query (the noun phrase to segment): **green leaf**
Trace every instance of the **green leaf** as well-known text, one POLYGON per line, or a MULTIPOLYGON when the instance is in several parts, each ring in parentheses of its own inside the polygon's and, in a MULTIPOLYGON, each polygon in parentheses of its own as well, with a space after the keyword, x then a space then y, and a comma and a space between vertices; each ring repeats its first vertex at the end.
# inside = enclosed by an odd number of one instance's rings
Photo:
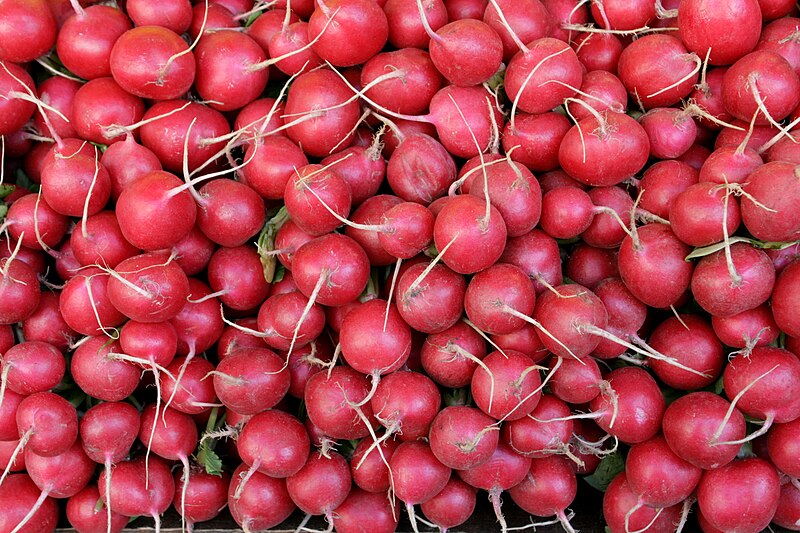
POLYGON ((211 447, 211 439, 208 439, 201 444, 195 458, 198 463, 203 466, 208 474, 220 476, 223 470, 223 464, 221 460, 211 447))
POLYGON ((605 493, 605 491, 610 483, 618 474, 624 470, 625 464, 625 459, 620 451, 618 451, 613 454, 603 458, 594 473, 584 478, 589 485, 605 493))
POLYGON ((290 218, 287 210, 284 206, 272 217, 266 222, 258 237, 257 244, 257 248, 263 268, 265 280, 270 283, 276 281, 276 269, 278 265, 277 257, 269 252, 274 252, 274 241, 277 232, 284 223, 290 218))
POLYGON ((3 199, 7 197, 13 193, 16 189, 16 185, 10 184, 3 184, 1 185, 0 186, 0 199, 3 199))

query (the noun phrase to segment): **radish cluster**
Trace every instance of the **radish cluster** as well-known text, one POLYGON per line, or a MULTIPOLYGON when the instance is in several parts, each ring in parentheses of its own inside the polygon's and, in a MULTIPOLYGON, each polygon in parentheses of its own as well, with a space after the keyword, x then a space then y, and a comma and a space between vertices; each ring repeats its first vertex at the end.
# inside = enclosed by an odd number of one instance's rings
POLYGON ((696 531, 758 533, 771 524, 800 532, 800 14, 794 2, 779 0, 413 0, 159 1, 0 0, 0 470, 0 533, 54 532, 62 515, 78 533, 120 532, 132 517, 147 517, 157 529, 171 507, 188 530, 225 512, 245 532, 273 529, 295 512, 339 532, 394 532, 405 513, 413 530, 457 528, 472 516, 480 493, 489 496, 500 532, 527 527, 506 522, 502 498, 531 515, 531 526, 574 531, 569 519, 585 510, 575 500, 581 476, 604 491, 602 519, 612 533, 696 531))

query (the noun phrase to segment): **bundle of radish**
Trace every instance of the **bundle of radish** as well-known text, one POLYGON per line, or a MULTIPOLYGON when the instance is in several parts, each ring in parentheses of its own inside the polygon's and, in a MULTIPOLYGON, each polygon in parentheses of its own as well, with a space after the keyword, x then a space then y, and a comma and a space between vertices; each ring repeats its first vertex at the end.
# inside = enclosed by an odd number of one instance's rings
POLYGON ((573 531, 757 533, 770 526, 800 532, 800 13, 791 0, 169 0, 160 1, 0 0, 0 528, 0 533, 46 533, 69 524, 81 533, 120 532, 132 520, 159 530, 165 516, 185 530, 218 517, 251 533, 288 524, 300 531, 378 532, 466 529, 573 531), (584 484, 603 491, 602 523, 578 494, 584 484))

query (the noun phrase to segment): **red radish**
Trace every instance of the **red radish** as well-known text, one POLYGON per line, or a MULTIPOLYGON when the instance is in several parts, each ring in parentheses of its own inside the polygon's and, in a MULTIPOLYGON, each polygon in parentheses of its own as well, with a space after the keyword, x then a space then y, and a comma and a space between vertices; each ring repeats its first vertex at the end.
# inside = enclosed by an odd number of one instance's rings
POLYGON ((127 241, 121 231, 115 212, 109 210, 105 210, 88 217, 84 224, 72 232, 70 243, 74 255, 81 265, 102 265, 113 269, 122 261, 138 254, 139 250, 127 241))
POLYGON ((116 205, 116 212, 121 231, 127 240, 136 247, 149 251, 172 247, 188 234, 194 225, 197 214, 197 207, 190 193, 182 188, 182 182, 174 175, 161 171, 154 171, 139 178, 121 193, 116 205))
POLYGON ((527 416, 504 424, 501 430, 501 438, 518 454, 534 458, 540 458, 555 454, 568 454, 568 444, 573 434, 573 422, 570 418, 571 413, 569 407, 565 402, 550 394, 543 394, 535 409, 527 416))
POLYGON ((685 163, 674 160, 656 162, 646 170, 639 183, 639 189, 641 193, 640 207, 657 216, 668 219, 670 208, 676 196, 698 181, 698 172, 685 163))
POLYGON ((522 482, 529 473, 531 465, 531 459, 518 455, 501 441, 491 458, 479 466, 466 470, 458 470, 459 477, 468 484, 474 487, 488 491, 497 518, 503 530, 506 530, 506 522, 502 514, 500 496, 502 492, 508 490, 522 482))
POLYGON ((266 199, 282 199, 285 188, 295 169, 308 165, 308 158, 299 147, 292 141, 284 136, 272 135, 265 138, 248 146, 243 159, 250 162, 239 171, 242 183, 248 185, 266 199))
POLYGON ((302 347, 315 339, 322 333, 325 323, 324 312, 320 306, 313 303, 296 290, 288 293, 273 295, 262 304, 258 312, 257 325, 265 342, 274 349, 288 351, 292 351, 296 347, 302 347))
POLYGON ((538 296, 549 287, 556 286, 562 283, 561 259, 558 244, 555 239, 537 228, 525 235, 509 239, 499 261, 513 264, 520 267, 532 280, 538 296))
POLYGON ((386 172, 386 163, 381 154, 381 138, 377 133, 371 143, 364 146, 353 146, 324 158, 319 164, 323 165, 334 164, 334 169, 343 177, 350 187, 351 191, 352 205, 356 206, 375 195, 383 182, 386 172))
POLYGON ((334 510, 340 506, 347 497, 351 489, 351 482, 350 469, 346 460, 343 456, 335 452, 329 452, 328 456, 316 453, 310 454, 306 463, 298 472, 288 477, 286 481, 286 487, 293 502, 305 513, 312 515, 324 515, 327 521, 332 525, 334 510))
POLYGON ((470 18, 478 20, 481 20, 486 8, 487 8, 488 0, 448 0, 446 6, 449 20, 458 20, 464 18, 470 18))
POLYGON ((775 424, 768 433, 766 439, 770 460, 780 471, 789 476, 796 478, 800 477, 800 461, 798 461, 799 454, 797 449, 798 443, 797 434, 800 427, 800 420, 796 419, 790 422, 782 424, 775 424))
POLYGON ((717 439, 727 442, 734 442, 744 437, 746 431, 744 417, 738 409, 732 408, 724 398, 710 392, 701 391, 690 393, 679 398, 669 405, 664 413, 663 422, 663 430, 666 441, 672 451, 686 461, 700 468, 711 470, 727 464, 735 458, 740 448, 739 444, 724 444, 716 441, 715 436, 722 423, 724 428, 717 439))
MULTIPOLYGON (((701 74, 701 78, 700 83, 696 85, 690 96, 703 113, 698 113, 698 123, 713 130, 719 130, 724 125, 714 120, 724 123, 729 123, 734 119, 725 109, 722 97, 722 91, 724 75, 727 71, 726 66, 705 71, 705 75, 701 74)), ((689 105, 685 109, 697 112, 698 110, 694 108, 689 105)))
POLYGON ((715 334, 723 344, 736 348, 751 348, 755 346, 764 346, 772 344, 779 337, 779 329, 768 306, 765 304, 729 317, 711 317, 711 323, 715 334))
POLYGON ((552 394, 565 402, 572 404, 581 404, 589 402, 600 394, 602 385, 602 378, 598 362, 593 358, 584 358, 579 360, 569 357, 561 357, 561 362, 557 372, 554 372, 558 359, 551 359, 550 370, 553 374, 549 384, 552 394))
POLYGON ((768 525, 775 513, 780 495, 780 487, 777 472, 768 462, 758 458, 748 458, 737 460, 719 468, 705 472, 697 488, 698 505, 706 520, 713 526, 724 531, 735 533, 754 532, 760 531, 768 525), (731 501, 736 501, 739 505, 731 506, 726 504, 731 501))
POLYGON ((236 181, 223 179, 212 181, 201 187, 196 196, 198 206, 196 223, 200 230, 214 242, 222 246, 231 247, 241 246, 252 239, 264 225, 265 219, 264 204, 263 200, 253 189, 236 181))
POLYGON ((389 35, 389 28, 385 13, 376 3, 368 0, 329 0, 326 2, 318 0, 316 8, 308 20, 308 37, 313 41, 312 50, 325 60, 336 66, 343 67, 357 65, 363 63, 375 55, 384 47, 389 35))
POLYGON ((719 9, 720 3, 715 0, 692 0, 681 3, 678 12, 679 36, 689 49, 703 58, 709 52, 709 62, 713 65, 726 65, 731 64, 752 50, 758 42, 762 23, 761 12, 757 0, 736 0, 734 4, 730 4, 730 10, 719 9), (737 32, 724 31, 723 29, 737 27, 737 32), (723 31, 712 31, 708 28, 719 30, 723 31))
MULTIPOLYGON (((149 460, 149 474, 146 474, 144 458, 139 458, 118 463, 113 470, 113 476, 110 482, 110 495, 100 494, 103 502, 119 513, 129 517, 144 515, 150 516, 154 519, 156 531, 160 530, 161 516, 170 506, 175 489, 173 479, 167 462, 158 457, 154 457, 149 460)), ((101 472, 98 482, 98 486, 104 486, 106 474, 101 472)))
POLYGON ((352 100, 349 88, 341 80, 338 75, 329 70, 322 69, 304 73, 296 78, 289 91, 284 110, 284 115, 294 118, 293 125, 287 128, 287 135, 301 147, 306 154, 315 157, 324 157, 341 148, 346 148, 353 140, 353 132, 360 115, 358 103, 352 100), (322 108, 329 109, 324 112, 315 111, 322 108), (318 87, 324 87, 325 91, 320 91, 318 87))
POLYGON ((308 34, 308 23, 304 21, 295 21, 272 35, 265 49, 274 60, 274 69, 283 74, 293 76, 314 69, 323 65, 322 59, 310 48, 311 44, 308 34))
POLYGON ((385 376, 378 385, 370 402, 376 419, 387 429, 387 433, 393 431, 399 434, 399 440, 404 441, 416 440, 428 436, 430 427, 439 410, 441 399, 440 393, 434 382, 423 374, 409 371, 397 371, 385 376))
POLYGON ((246 469, 246 464, 241 464, 232 475, 232 481, 228 490, 228 505, 232 516, 238 525, 249 531, 258 531, 271 528, 279 524, 288 518, 295 509, 295 505, 290 497, 284 480, 273 478, 255 471, 249 478, 243 479, 246 469))
POLYGON ((283 196, 288 214, 299 228, 313 236, 320 236, 332 231, 342 224, 341 219, 347 217, 350 211, 352 199, 349 185, 335 170, 314 164, 298 168, 287 182, 283 196))
POLYGON ((788 116, 800 103, 800 79, 790 64, 781 56, 774 52, 762 50, 750 53, 738 60, 728 69, 723 80, 722 95, 725 108, 732 116, 741 120, 750 120, 755 114, 760 113, 754 120, 755 124, 762 125, 772 124, 788 116))
POLYGON ((221 402, 230 409, 244 415, 256 414, 277 405, 289 389, 290 377, 281 358, 277 354, 266 348, 242 348, 229 354, 219 363, 214 374, 214 389, 221 402))
POLYGON ((245 245, 231 248, 220 248, 214 254, 208 264, 208 278, 210 287, 216 292, 224 292, 218 296, 223 304, 235 310, 251 310, 265 301, 270 289, 270 285, 264 278, 263 268, 258 253, 252 248, 245 245))
POLYGON ((684 242, 692 246, 700 247, 720 242, 728 236, 733 235, 738 228, 740 221, 739 203, 731 195, 731 191, 714 183, 699 183, 691 186, 676 197, 670 209, 670 214, 669 218, 673 232, 684 242))
POLYGON ((528 43, 548 36, 552 26, 552 17, 543 4, 537 0, 527 0, 523 2, 510 2, 506 0, 501 0, 494 2, 490 2, 483 14, 483 21, 489 25, 498 33, 502 40, 504 53, 503 60, 507 64, 521 48, 517 43, 528 43))
POLYGON ((427 19, 422 10, 422 2, 418 1, 421 19, 430 38, 429 48, 431 60, 436 67, 451 84, 464 87, 479 85, 489 80, 499 69, 503 59, 503 42, 494 28, 482 21, 471 19, 456 20, 444 25, 434 33, 428 24, 427 19))
POLYGON ((237 110, 250 103, 260 96, 267 84, 269 72, 262 63, 266 60, 266 54, 256 41, 245 33, 233 31, 219 31, 205 34, 199 40, 193 52, 196 64, 195 89, 201 98, 209 101, 210 107, 222 111, 237 110))
POLYGON ((621 220, 629 220, 633 207, 633 203, 628 193, 620 187, 605 187, 591 189, 588 193, 591 200, 595 206, 593 209, 594 215, 588 228, 583 232, 581 236, 585 243, 594 247, 609 249, 617 248, 628 233, 625 224, 620 224, 621 220))
POLYGON ((566 531, 571 532, 575 531, 570 524, 565 511, 575 498, 577 491, 577 481, 574 471, 566 458, 552 456, 548 457, 532 459, 528 476, 515 486, 509 489, 509 494, 514 502, 527 512, 535 516, 545 517, 555 515, 566 531))
POLYGON ((127 361, 116 359, 114 354, 120 353, 121 349, 117 341, 112 341, 104 336, 86 338, 73 353, 70 364, 70 371, 75 382, 85 393, 94 398, 106 401, 120 401, 131 395, 140 383, 140 370, 127 361))
POLYGON ((91 80, 81 87, 75 94, 72 110, 73 115, 72 123, 77 133, 85 140, 109 145, 123 140, 128 127, 140 121, 145 111, 144 104, 141 99, 125 91, 110 76, 91 80))
POLYGON ((189 295, 189 285, 187 276, 176 262, 164 253, 150 253, 132 257, 124 260, 117 265, 108 282, 108 296, 114 306, 121 312, 130 318, 139 322, 154 323, 166 321, 175 317, 183 308, 189 295))
MULTIPOLYGON (((609 72, 601 71, 591 71, 584 75, 581 90, 575 98, 580 102, 570 100, 565 103, 565 107, 568 108, 573 117, 578 120, 582 120, 592 114, 592 110, 602 113, 613 112, 617 113, 624 112, 628 98, 628 94, 626 88, 617 76, 609 72), (577 105, 570 106, 571 102, 577 105)), ((616 73, 616 63, 613 69, 616 73)), ((597 36, 603 34, 590 34, 597 36)))
POLYGON ((604 377, 607 383, 601 390, 601 394, 590 402, 590 410, 597 415, 596 423, 608 433, 617 437, 624 443, 631 444, 645 441, 654 436, 660 429, 665 406, 665 401, 653 377, 643 369, 636 367, 624 367, 612 371, 604 377))
POLYGON ((12 239, 21 241, 22 245, 34 249, 46 249, 56 247, 62 240, 66 233, 68 226, 68 218, 64 215, 59 213, 49 206, 46 201, 42 201, 41 195, 30 194, 20 198, 11 205, 5 220, 10 223, 9 234, 12 239))
POLYGON ((223 331, 224 325, 220 311, 220 303, 214 296, 210 288, 195 278, 189 278, 190 292, 185 304, 177 316, 170 320, 178 336, 178 344, 177 355, 186 355, 188 360, 194 355, 205 351, 212 347, 223 331))
POLYGON ((615 30, 634 30, 648 25, 652 19, 656 16, 655 6, 649 2, 640 0, 631 3, 627 3, 621 0, 600 0, 591 3, 591 13, 600 26, 606 29, 615 30))
POLYGON ((394 489, 398 498, 406 504, 406 509, 412 522, 412 528, 416 529, 416 517, 413 509, 415 505, 431 499, 445 487, 451 476, 451 469, 440 462, 427 444, 421 441, 409 441, 401 444, 394 453, 389 462, 394 489))
POLYGON ((580 61, 586 67, 587 72, 584 76, 584 84, 590 72, 605 71, 612 74, 616 74, 619 57, 623 50, 624 46, 620 39, 615 35, 611 33, 601 33, 588 32, 579 34, 573 41, 572 44, 580 61))
POLYGON ((624 533, 642 530, 654 533, 671 533, 675 531, 675 526, 680 520, 681 510, 679 506, 657 509, 647 506, 638 505, 639 497, 634 494, 627 481, 627 474, 623 471, 616 476, 608 486, 603 499, 603 515, 612 533, 624 533))
POLYGON ((769 428, 774 422, 781 423, 791 422, 800 416, 800 399, 796 394, 793 385, 800 374, 800 360, 787 350, 771 347, 756 347, 748 355, 738 355, 723 371, 723 382, 726 394, 737 407, 746 415, 764 421, 763 426, 756 432, 750 435, 747 441, 767 432, 769 428))
POLYGON ((742 200, 741 207, 743 222, 748 231, 757 239, 766 241, 789 242, 800 238, 800 224, 796 215, 797 184, 800 179, 797 173, 797 166, 791 163, 779 162, 770 162, 758 168, 747 177, 748 184, 743 188, 747 194, 742 200))
POLYGON ((42 491, 40 501, 49 496, 57 498, 68 498, 80 492, 89 482, 94 472, 95 463, 87 456, 79 442, 75 442, 67 451, 55 456, 40 456, 27 449, 25 453, 26 468, 31 478, 42 491))
POLYGON ((490 336, 490 340, 496 344, 502 350, 515 350, 526 354, 535 362, 539 362, 547 358, 550 354, 548 350, 543 346, 536 332, 538 328, 526 321, 522 328, 512 333, 504 335, 494 335, 490 336))
POLYGON ((474 372, 471 384, 471 391, 476 404, 482 411, 498 420, 516 420, 524 417, 536 407, 541 396, 542 382, 538 368, 528 356, 518 352, 509 351, 504 354, 500 352, 492 352, 483 359, 483 364, 474 372))
POLYGON ((19 404, 26 397, 7 389, 3 395, 3 400, 0 404, 0 441, 18 441, 20 437, 16 420, 16 412, 19 404))
POLYGON ((127 31, 116 40, 110 55, 110 68, 115 81, 128 92, 140 97, 158 100, 167 100, 177 98, 185 94, 194 82, 196 69, 194 57, 189 51, 189 46, 174 32, 161 26, 142 26, 127 31), (143 55, 142 50, 147 50, 143 55))
POLYGON ((11 473, 25 471, 25 464, 24 453, 20 455, 19 451, 15 457, 14 452, 19 445, 19 439, 7 440, 0 441, 0 468, 11 473))
POLYGON ((50 392, 40 392, 25 397, 17 407, 16 416, 20 439, 19 448, 29 449, 38 455, 47 456, 54 456, 64 452, 72 446, 78 435, 77 413, 74 407, 62 397, 50 392))
MULTIPOLYGON (((69 119, 73 114, 73 102, 76 93, 82 86, 79 82, 58 76, 54 76, 41 83, 38 88, 39 96, 41 100, 59 111, 69 119)), ((62 138, 75 138, 77 134, 72 124, 72 119, 68 122, 53 112, 45 109, 33 116, 36 129, 40 132, 51 131, 62 138), (44 119, 45 114, 49 120, 49 126, 44 119)), ((5 139, 7 151, 10 139, 5 139)))
POLYGON ((660 435, 646 441, 632 446, 626 461, 626 474, 628 483, 632 492, 638 495, 642 504, 657 508, 669 507, 680 503, 691 495, 701 478, 702 469, 685 461, 671 451, 666 441, 660 435))
MULTIPOLYGON (((304 244, 314 239, 314 237, 306 232, 300 229, 292 219, 287 219, 280 227, 275 234, 275 241, 274 246, 276 250, 281 252, 277 254, 278 260, 287 268, 291 270, 294 253, 304 244)), ((367 251, 364 245, 354 237, 351 237, 354 239, 367 251)), ((283 215, 279 214, 275 217, 280 217, 283 215)), ((292 290, 298 290, 295 286, 292 290)), ((276 294, 273 290, 272 295, 276 294)))
POLYGON ((132 28, 131 20, 119 8, 103 5, 94 5, 76 12, 62 24, 55 44, 59 59, 69 71, 82 78, 91 80, 111 75, 110 57, 113 46, 121 35, 132 28))
POLYGON ((155 153, 136 142, 132 134, 127 134, 124 141, 115 143, 108 147, 101 157, 100 162, 107 171, 111 180, 111 197, 116 200, 127 185, 139 177, 150 172, 162 169, 161 163, 155 153))
POLYGON ((365 251, 352 239, 342 234, 327 234, 306 243, 297 250, 292 261, 292 270, 293 278, 300 291, 311 300, 322 305, 338 306, 353 301, 359 296, 366 285, 369 277, 369 264, 365 251))
POLYGON ((472 375, 477 365, 476 361, 484 358, 486 354, 486 346, 480 334, 463 322, 457 322, 452 326, 441 332, 430 334, 421 348, 421 363, 427 375, 437 383, 445 387, 458 388, 468 385, 471 381, 472 375))
POLYGON ((426 517, 430 520, 444 532, 451 528, 461 525, 471 517, 475 509, 477 490, 455 477, 451 477, 446 486, 434 497, 421 504, 421 508, 426 517))
MULTIPOLYGON (((388 78, 366 90, 365 95, 381 106, 397 113, 413 115, 426 113, 432 98, 442 85, 442 76, 436 69, 428 53, 416 48, 402 48, 396 51, 378 54, 364 64, 361 74, 361 84, 366 87, 381 76, 385 76, 387 69, 391 72, 396 69, 403 74, 402 78, 388 78)), ((406 5, 413 5, 410 1, 406 5)), ((414 7, 415 15, 418 16, 414 7)))
MULTIPOLYGON (((620 338, 629 338, 640 330, 647 317, 647 306, 635 297, 631 293, 620 278, 610 278, 600 282, 594 289, 595 294, 602 300, 609 315, 608 326, 604 329, 620 338)), ((625 347, 609 339, 603 338, 593 353, 596 357, 604 359, 618 356, 624 352, 625 347)))
POLYGON ((684 45, 677 37, 656 34, 641 37, 625 48, 620 57, 618 66, 619 76, 629 93, 646 109, 669 106, 678 102, 692 91, 702 62, 698 55, 689 53, 684 45))
POLYGON ((559 167, 558 151, 561 141, 571 127, 571 123, 564 115, 554 112, 548 112, 540 114, 517 113, 512 124, 511 120, 504 125, 502 136, 502 144, 506 153, 511 159, 524 165, 534 172, 549 171, 559 167))
POLYGON ((188 276, 193 276, 205 270, 216 248, 215 244, 202 233, 199 228, 195 225, 183 239, 179 240, 172 249, 176 261, 188 276))
POLYGON ((493 264, 500 258, 506 243, 506 226, 498 210, 472 195, 463 195, 451 199, 437 216, 434 228, 434 241, 444 263, 456 272, 463 274, 475 273, 493 264), (470 252, 477 246, 484 252, 480 255, 476 255, 470 252))
POLYGON ((652 109, 640 118, 640 122, 647 133, 650 140, 650 156, 662 159, 670 159, 679 157, 688 151, 697 139, 697 126, 692 117, 680 109, 657 107, 652 109))
POLYGON ((364 525, 368 523, 371 533, 392 533, 397 530, 399 510, 396 504, 391 503, 384 493, 371 493, 355 488, 350 493, 343 503, 336 509, 333 518, 333 525, 338 533, 359 533, 363 531, 364 525))
MULTIPOLYGON (((215 368, 211 362, 201 358, 194 358, 187 363, 185 357, 178 357, 166 368, 166 372, 154 376, 160 380, 160 396, 165 402, 172 398, 170 406, 177 411, 191 415, 195 415, 208 412, 211 407, 218 402, 212 380, 205 379, 215 368), (179 374, 185 364, 184 370, 178 390, 174 390, 176 381, 174 376, 179 374)), ((155 404, 158 408, 158 400, 155 404)))
POLYGON ((156 155, 165 169, 175 173, 183 172, 183 160, 187 158, 188 168, 192 172, 218 157, 225 145, 225 135, 229 135, 231 130, 227 120, 220 112, 196 102, 181 100, 170 100, 154 104, 144 114, 140 131, 142 144, 156 155))
POLYGON ((456 167, 452 156, 439 141, 424 133, 414 133, 404 136, 402 141, 392 154, 387 164, 386 173, 387 180, 393 192, 406 201, 412 201, 427 205, 445 193, 456 178, 456 167))
MULTIPOLYGON (((107 509, 103 503, 98 510, 98 502, 100 498, 98 487, 93 484, 89 484, 78 493, 70 497, 66 505, 66 515, 70 525, 78 531, 89 533, 100 533, 108 530, 107 509)), ((129 518, 113 511, 110 526, 111 533, 121 533, 128 522, 129 518)))
POLYGON ((633 295, 646 304, 658 308, 666 308, 677 303, 689 287, 692 279, 693 265, 683 259, 690 253, 691 249, 676 237, 674 233, 667 225, 652 223, 637 229, 633 236, 626 236, 619 250, 619 269, 622 280, 633 295), (665 283, 655 285, 651 283, 653 279, 664 279, 665 283))
POLYGON ((714 316, 731 316, 754 308, 766 302, 773 291, 775 280, 774 265, 765 252, 746 243, 737 242, 731 245, 729 250, 722 250, 702 258, 698 263, 692 275, 691 287, 693 295, 700 306, 714 316))
POLYGON ((44 168, 42 172, 42 189, 41 193, 44 199, 52 209, 63 215, 76 217, 94 215, 104 208, 110 196, 111 188, 111 182, 107 172, 99 162, 97 156, 89 157, 79 154, 69 159, 58 159, 44 168))
POLYGON ((522 47, 518 53, 509 61, 505 76, 506 91, 512 103, 512 118, 517 109, 527 113, 536 114, 547 112, 563 103, 564 99, 574 96, 580 86, 583 75, 582 66, 575 52, 563 41, 548 36, 533 41, 522 47))
POLYGON ((559 148, 558 159, 564 171, 581 183, 593 186, 607 186, 616 185, 641 170, 649 157, 650 146, 647 134, 640 124, 627 115, 619 113, 610 113, 603 116, 591 116, 581 120, 567 132, 559 148))
POLYGON ((9 476, 0 488, 0 498, 4 511, 0 517, 0 530, 11 532, 24 521, 28 522, 28 527, 21 530, 27 533, 44 533, 54 531, 59 521, 59 507, 55 499, 46 497, 39 503, 41 491, 27 474, 20 473, 9 476), (32 515, 28 516, 37 504, 39 504, 32 515))
POLYGON ((245 479, 240 482, 236 496, 246 487, 247 479, 252 473, 257 472, 276 478, 285 478, 298 472, 305 464, 310 448, 309 436, 302 423, 293 416, 278 410, 267 410, 256 415, 246 422, 237 440, 237 448, 244 462, 250 466, 245 479))
POLYGON ((306 387, 305 401, 309 419, 327 435, 336 439, 350 439, 366 437, 372 431, 373 417, 372 409, 369 403, 356 407, 367 395, 370 389, 367 378, 349 367, 338 366, 330 368, 329 373, 320 372, 309 378, 306 387))
POLYGON ((227 472, 223 472, 219 475, 210 474, 193 465, 190 480, 184 482, 188 484, 185 490, 181 472, 176 472, 175 479, 175 495, 173 501, 173 506, 182 516, 190 530, 195 523, 211 520, 220 514, 227 503, 227 493, 230 482, 230 476, 227 472))
MULTIPOLYGON (((59 349, 49 343, 38 341, 27 341, 14 345, 3 354, 2 367, 2 388, 4 392, 6 386, 15 393, 26 396, 38 392, 45 392, 53 389, 62 381, 66 368, 66 362, 63 355, 59 349)), ((0 395, 0 402, 2 402, 2 395, 0 395)))
POLYGON ((90 267, 83 270, 67 281, 59 297, 59 303, 63 317, 68 326, 78 333, 85 335, 96 335, 125 323, 125 316, 112 305, 108 297, 107 286, 109 275, 96 267, 90 267))
POLYGON ((662 360, 650 360, 648 365, 660 380, 671 387, 683 390, 694 390, 703 388, 713 383, 721 374, 724 361, 723 348, 707 320, 695 315, 679 315, 667 319, 657 326, 650 336, 649 343, 653 349, 700 373, 705 374, 704 376, 681 369, 662 360))
POLYGON ((479 466, 491 458, 499 442, 499 433, 496 429, 494 420, 476 408, 465 406, 449 406, 441 410, 432 422, 429 438, 431 450, 440 462, 446 466, 459 470, 471 469, 479 466))
POLYGON ((480 329, 488 334, 499 335, 512 333, 522 328, 525 323, 525 318, 531 315, 535 307, 536 295, 533 284, 527 276, 518 266, 502 263, 497 263, 474 275, 465 292, 464 308, 469 319, 480 329))
POLYGON ((163 26, 179 34, 186 32, 192 20, 192 7, 190 2, 186 0, 174 0, 155 6, 145 0, 133 0, 126 3, 126 10, 131 19, 137 26, 154 25, 163 26))
MULTIPOLYGON (((399 51, 413 53, 414 49, 427 49, 430 39, 421 20, 420 13, 415 0, 387 0, 383 7, 388 23, 388 42, 399 51)), ((433 31, 437 31, 448 22, 448 16, 447 7, 442 0, 426 0, 422 3, 427 23, 433 31)))
POLYGON ((763 28, 756 50, 767 50, 776 52, 786 59, 800 75, 800 49, 798 49, 797 42, 793 38, 794 34, 797 30, 798 20, 796 17, 785 17, 783 18, 778 18, 763 28))
POLYGON ((215 30, 220 30, 241 27, 230 10, 220 2, 211 2, 207 5, 203 2, 195 4, 192 10, 192 18, 188 32, 189 36, 193 39, 197 39, 203 31, 209 33, 215 30))
POLYGON ((781 486, 781 490, 777 509, 773 517, 772 522, 781 527, 791 530, 797 530, 800 520, 800 490, 793 483, 786 483, 781 486))
POLYGON ((800 337, 800 324, 797 318, 797 281, 800 276, 800 261, 796 260, 784 268, 775 285, 772 296, 772 310, 775 321, 779 328, 788 335, 792 337, 800 337))
MULTIPOLYGON (((391 485, 388 462, 400 443, 394 439, 382 440, 377 447, 371 439, 366 438, 360 440, 356 446, 350 461, 350 470, 353 482, 362 490, 373 493, 385 493, 390 489, 391 485)), ((353 490, 358 490, 354 486, 353 490)))
POLYGON ((8 21, 0 33, 0 61, 8 62, 23 63, 31 61, 47 53, 55 42, 58 31, 56 20, 49 4, 46 0, 33 0, 21 2, 6 2, 0 8, 0 17, 8 21))
POLYGON ((0 95, 4 95, 0 106, 0 111, 3 117, 0 121, 0 134, 6 135, 16 132, 31 118, 37 106, 30 101, 35 96, 33 92, 34 82, 28 73, 16 64, 0 61, 2 68, 0 72, 0 95))

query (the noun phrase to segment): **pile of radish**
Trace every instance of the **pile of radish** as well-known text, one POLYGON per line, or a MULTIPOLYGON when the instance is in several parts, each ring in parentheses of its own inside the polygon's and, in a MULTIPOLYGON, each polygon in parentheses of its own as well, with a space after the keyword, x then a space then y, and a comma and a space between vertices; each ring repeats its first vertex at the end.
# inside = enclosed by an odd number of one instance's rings
POLYGON ((119 532, 138 516, 157 529, 170 508, 187 531, 222 514, 247 532, 270 530, 300 512, 299 531, 390 532, 405 526, 417 532, 457 528, 473 515, 478 497, 490 499, 497 531, 545 528, 575 532, 569 520, 587 510, 574 500, 582 479, 603 491, 603 525, 612 533, 698 531, 756 533, 770 526, 800 531, 800 12, 792 0, 32 0, 0 1, 0 533, 47 533, 67 524, 81 533, 119 532), (507 521, 503 506, 515 505, 531 516, 525 524, 507 521))

